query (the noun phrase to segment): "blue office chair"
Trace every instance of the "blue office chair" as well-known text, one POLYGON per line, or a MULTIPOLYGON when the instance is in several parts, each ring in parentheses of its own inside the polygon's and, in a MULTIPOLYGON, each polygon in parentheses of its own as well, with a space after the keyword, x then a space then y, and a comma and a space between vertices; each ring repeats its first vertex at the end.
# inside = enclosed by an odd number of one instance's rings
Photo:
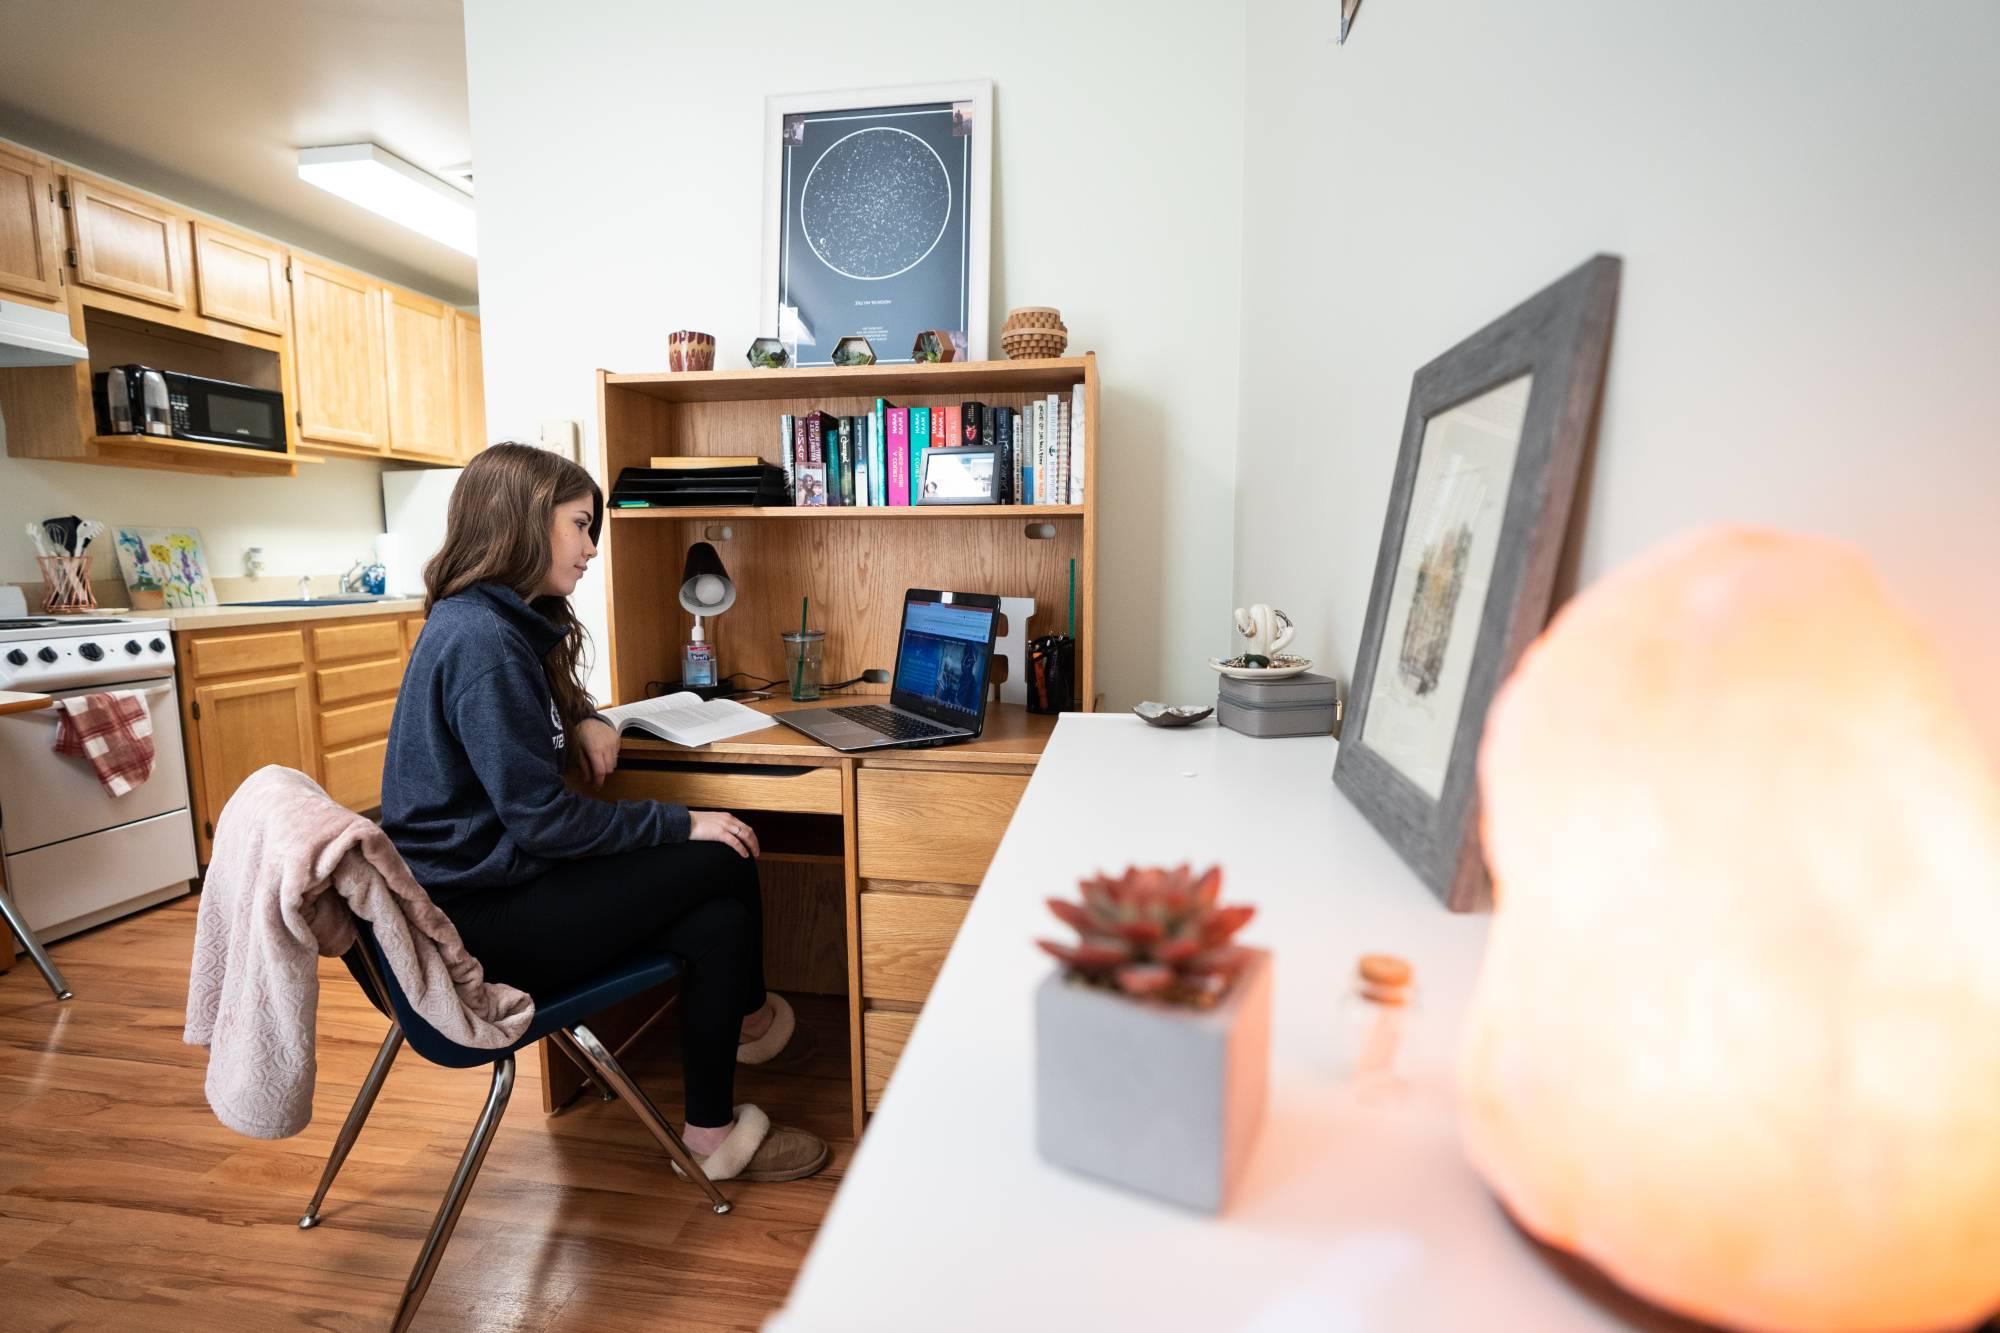
POLYGON ((361 940, 343 959, 372 1003, 390 1019, 390 1028, 335 1143, 323 1176, 298 1226, 305 1230, 317 1226, 322 1203, 366 1120, 397 1053, 405 1041, 425 1059, 448 1068, 494 1067, 488 1099, 414 1266, 392 1326, 393 1333, 406 1331, 425 1295, 508 1103, 514 1079, 514 1052, 545 1036, 611 1093, 624 1100, 684 1174, 708 1197, 716 1214, 728 1214, 732 1205, 708 1178, 660 1112, 582 1020, 611 1005, 677 977, 683 968, 678 956, 659 954, 638 958, 574 991, 538 1000, 534 1023, 508 1048, 470 1048, 450 1041, 416 1014, 385 961, 368 922, 356 920, 361 940))

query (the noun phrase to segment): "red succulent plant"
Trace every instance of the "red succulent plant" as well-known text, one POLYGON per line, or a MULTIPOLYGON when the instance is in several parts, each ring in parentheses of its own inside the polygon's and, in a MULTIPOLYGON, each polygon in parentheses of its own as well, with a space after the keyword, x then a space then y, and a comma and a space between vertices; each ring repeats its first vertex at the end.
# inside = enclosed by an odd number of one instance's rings
POLYGON ((1075 945, 1039 939, 1037 945, 1066 965, 1071 977, 1133 995, 1198 1006, 1211 1005, 1224 994, 1248 955, 1229 941, 1254 915, 1254 906, 1218 904, 1222 875, 1219 865, 1195 876, 1186 864, 1175 867, 1129 868, 1116 879, 1101 874, 1081 881, 1082 904, 1055 898, 1047 900, 1052 912, 1081 936, 1075 945))

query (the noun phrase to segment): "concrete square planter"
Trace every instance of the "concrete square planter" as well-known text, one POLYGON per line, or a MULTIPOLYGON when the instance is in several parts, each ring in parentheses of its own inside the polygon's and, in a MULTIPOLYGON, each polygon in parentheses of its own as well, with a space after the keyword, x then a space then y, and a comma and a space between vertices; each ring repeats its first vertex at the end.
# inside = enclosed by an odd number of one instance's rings
POLYGON ((1247 1159, 1263 1116, 1268 1080, 1272 977, 1269 951, 1249 949, 1251 956, 1223 1001, 1205 1012, 1140 1000, 1068 981, 1060 969, 1048 975, 1036 992, 1036 1133, 1040 1156, 1055 1164, 1195 1209, 1221 1211, 1247 1159))

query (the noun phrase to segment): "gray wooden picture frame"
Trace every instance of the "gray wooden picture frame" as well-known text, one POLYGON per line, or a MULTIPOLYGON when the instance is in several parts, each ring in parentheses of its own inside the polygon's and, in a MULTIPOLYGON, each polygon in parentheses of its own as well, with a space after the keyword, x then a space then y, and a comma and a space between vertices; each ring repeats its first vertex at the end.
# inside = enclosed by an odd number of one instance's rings
POLYGON ((1479 911, 1490 907, 1490 888, 1478 843, 1476 754, 1488 707, 1498 686, 1545 624, 1574 493, 1606 366, 1622 260, 1600 254, 1421 368, 1413 384, 1333 777, 1336 784, 1451 911, 1479 911), (1434 800, 1367 743, 1368 713, 1428 423, 1434 417, 1530 372, 1532 379, 1484 607, 1440 797, 1434 800))

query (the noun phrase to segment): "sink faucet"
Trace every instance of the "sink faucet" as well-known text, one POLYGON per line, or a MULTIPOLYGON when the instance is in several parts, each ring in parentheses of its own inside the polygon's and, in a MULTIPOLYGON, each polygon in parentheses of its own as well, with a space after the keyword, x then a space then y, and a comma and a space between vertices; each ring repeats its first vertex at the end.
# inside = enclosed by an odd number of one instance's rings
POLYGON ((312 599, 309 576, 301 575, 298 580, 298 590, 300 600, 308 601, 312 599))

